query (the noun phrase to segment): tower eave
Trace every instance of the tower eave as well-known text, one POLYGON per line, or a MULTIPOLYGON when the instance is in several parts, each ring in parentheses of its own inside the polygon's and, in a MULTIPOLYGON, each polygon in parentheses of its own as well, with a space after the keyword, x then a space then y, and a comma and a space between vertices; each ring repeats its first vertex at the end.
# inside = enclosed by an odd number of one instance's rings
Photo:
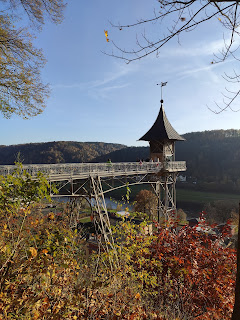
POLYGON ((158 141, 162 140, 165 141, 163 140, 178 141, 186 141, 186 139, 179 135, 179 138, 174 138, 172 139, 168 137, 164 139, 160 138, 162 139, 155 137, 157 138, 150 138, 152 139, 145 137, 145 134, 144 136, 138 139, 137 141, 158 141))
POLYGON ((144 135, 138 140, 147 141, 162 141, 166 140, 177 141, 186 141, 183 137, 179 135, 171 125, 167 118, 164 110, 162 104, 158 115, 158 116, 153 125, 148 131, 145 135, 144 135))

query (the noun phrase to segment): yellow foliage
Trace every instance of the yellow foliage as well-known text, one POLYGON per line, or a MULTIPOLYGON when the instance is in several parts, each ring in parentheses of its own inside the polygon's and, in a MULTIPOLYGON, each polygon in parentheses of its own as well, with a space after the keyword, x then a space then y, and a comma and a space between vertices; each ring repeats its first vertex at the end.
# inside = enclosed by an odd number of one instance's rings
POLYGON ((1 10, 0 21, 0 36, 1 40, 0 61, 1 76, 0 89, 1 102, 0 111, 5 118, 10 118, 12 114, 16 114, 24 118, 28 118, 40 114, 45 107, 45 100, 49 94, 49 90, 48 85, 42 83, 40 76, 40 72, 45 63, 45 59, 41 50, 35 48, 33 44, 33 35, 20 23, 26 19, 22 19, 17 16, 22 11, 19 7, 22 5, 23 10, 34 25, 40 28, 44 21, 46 15, 50 17, 53 22, 58 23, 62 20, 62 14, 65 6, 63 0, 26 0, 22 1, 18 1, 14 4, 9 1, 9 9, 1 10), (14 24, 17 20, 19 25, 14 24))
POLYGON ((30 247, 29 250, 33 258, 35 258, 37 255, 37 251, 34 247, 30 247))
POLYGON ((51 211, 48 215, 48 217, 50 220, 54 220, 54 213, 52 212, 51 211))

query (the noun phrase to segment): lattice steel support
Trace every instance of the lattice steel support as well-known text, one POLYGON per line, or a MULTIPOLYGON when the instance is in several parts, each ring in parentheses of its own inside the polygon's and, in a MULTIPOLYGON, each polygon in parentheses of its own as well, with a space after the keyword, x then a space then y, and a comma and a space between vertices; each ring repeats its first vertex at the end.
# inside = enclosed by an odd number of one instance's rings
POLYGON ((171 215, 176 209, 176 178, 177 174, 175 173, 171 173, 167 172, 169 173, 165 173, 161 176, 159 178, 153 186, 155 193, 158 198, 157 214, 158 218, 158 222, 160 222, 162 217, 163 217, 165 221, 168 220, 171 215))
POLYGON ((96 228, 97 233, 98 231, 98 238, 99 250, 103 249, 107 253, 109 254, 109 250, 113 250, 114 255, 112 259, 108 254, 110 263, 112 269, 114 269, 114 265, 118 264, 118 259, 113 237, 109 218, 103 192, 102 185, 100 177, 95 178, 91 177, 91 183, 92 187, 91 196, 94 200, 94 221, 96 228))

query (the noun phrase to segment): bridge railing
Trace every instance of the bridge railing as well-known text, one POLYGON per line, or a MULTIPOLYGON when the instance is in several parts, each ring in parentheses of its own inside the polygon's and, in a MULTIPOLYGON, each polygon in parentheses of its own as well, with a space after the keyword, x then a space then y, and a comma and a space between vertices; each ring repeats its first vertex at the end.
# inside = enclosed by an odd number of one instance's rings
MULTIPOLYGON (((85 176, 94 174, 102 176, 107 176, 115 173, 118 174, 150 173, 159 172, 163 168, 170 171, 186 171, 186 162, 182 161, 178 162, 174 162, 169 162, 165 163, 157 162, 147 162, 139 163, 135 162, 113 163, 79 163, 57 164, 36 164, 22 165, 22 169, 25 170, 34 177, 39 172, 41 172, 49 177, 58 175, 75 176, 85 176)), ((0 175, 5 175, 12 174, 17 167, 13 165, 0 165, 0 175)))
POLYGON ((184 161, 171 161, 169 162, 165 162, 164 165, 164 169, 166 169, 168 171, 186 171, 186 162, 184 161))

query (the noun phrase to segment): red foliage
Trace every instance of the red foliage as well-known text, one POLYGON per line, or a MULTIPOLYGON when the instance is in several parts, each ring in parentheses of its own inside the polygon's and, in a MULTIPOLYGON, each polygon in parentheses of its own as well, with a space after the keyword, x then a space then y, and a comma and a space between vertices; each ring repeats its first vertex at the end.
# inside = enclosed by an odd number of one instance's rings
MULTIPOLYGON (((145 280, 143 286, 145 293, 148 292, 149 297, 153 303, 153 308, 157 309, 160 301, 163 306, 167 309, 172 307, 176 308, 176 313, 185 315, 190 319, 230 319, 233 307, 236 266, 236 250, 224 247, 222 236, 218 238, 209 234, 210 227, 201 219, 201 224, 193 228, 185 227, 178 232, 173 228, 165 228, 159 227, 154 240, 149 247, 149 251, 144 254, 145 262, 138 263, 139 257, 135 256, 135 269, 140 271, 144 268, 149 275, 147 280, 145 280), (155 277, 156 281, 150 281, 151 277, 155 277)), ((139 245, 145 241, 143 237, 135 240, 139 242, 139 245)), ((228 235, 227 230, 225 230, 224 236, 228 235)))

